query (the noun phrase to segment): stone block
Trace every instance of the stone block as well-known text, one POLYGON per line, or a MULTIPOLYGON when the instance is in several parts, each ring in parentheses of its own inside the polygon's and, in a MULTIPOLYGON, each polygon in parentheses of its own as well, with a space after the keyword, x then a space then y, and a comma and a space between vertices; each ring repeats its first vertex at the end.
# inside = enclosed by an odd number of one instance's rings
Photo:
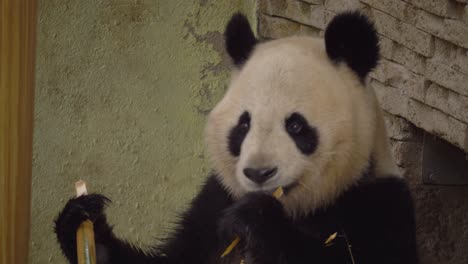
POLYGON ((425 77, 414 73, 402 65, 384 59, 380 61, 379 66, 372 72, 370 76, 376 79, 382 83, 399 89, 401 94, 418 100, 423 102, 424 97, 426 81, 425 77))
POLYGON ((319 35, 319 37, 324 38, 325 31, 324 30, 320 30, 319 35))
POLYGON ((429 34, 413 26, 406 23, 402 22, 395 18, 381 11, 372 8, 371 14, 372 18, 379 33, 418 53, 427 57, 431 57, 433 50, 433 37, 429 34))
POLYGON ((417 19, 416 26, 421 29, 440 38, 444 39, 465 48, 468 48, 468 26, 461 21, 452 19, 445 19, 441 17, 434 15, 424 11, 420 10, 418 13, 417 19))
POLYGON ((380 35, 379 36, 379 45, 381 56, 387 59, 391 60, 394 45, 395 45, 394 41, 384 36, 380 35))
POLYGON ((341 0, 325 0, 324 7, 325 5, 325 9, 338 13, 351 10, 356 10, 361 9, 365 6, 358 0, 347 0, 345 1, 341 0))
POLYGON ((468 96, 468 76, 462 73, 451 68, 451 67, 438 62, 437 60, 432 60, 426 60, 426 77, 430 80, 440 85, 450 89, 456 92, 465 96, 468 96))
POLYGON ((468 124, 468 97, 463 96, 453 92, 449 91, 448 102, 447 100, 448 109, 448 113, 455 117, 455 118, 459 119, 467 124, 468 124))
POLYGON ((259 0, 257 3, 257 7, 260 12, 272 16, 277 16, 286 18, 300 23, 318 28, 323 29, 325 24, 324 11, 323 5, 311 5, 305 2, 296 0, 259 0))
POLYGON ((374 8, 386 13, 398 19, 408 23, 413 24, 416 22, 416 16, 417 12, 415 7, 401 0, 360 0, 363 2, 373 7, 374 8))
POLYGON ((463 4, 450 0, 409 0, 409 2, 415 6, 420 8, 431 13, 435 14, 439 16, 451 18, 460 18, 463 8, 463 4))
POLYGON ((468 4, 467 4, 464 9, 464 16, 463 21, 464 19, 465 24, 468 24, 468 4))
POLYGON ((263 14, 258 14, 259 24, 259 34, 262 38, 271 39, 275 39, 295 35, 318 36, 320 30, 312 27, 290 21, 290 20, 278 17, 273 17, 263 14))
POLYGON ((322 5, 324 4, 324 0, 303 0, 301 1, 306 2, 312 4, 318 5, 322 5))
POLYGON ((432 82, 428 87, 425 97, 425 103, 444 112, 457 119, 463 122, 468 123, 468 97, 463 96, 456 93, 450 90, 444 88, 432 82))
POLYGON ((437 61, 448 66, 452 69, 468 75, 468 50, 464 48, 458 46, 447 41, 435 37, 434 46, 434 52, 433 61, 437 61))
POLYGON ((383 109, 393 115, 400 116, 405 118, 418 127, 438 136, 463 149, 464 149, 465 139, 465 134, 468 128, 466 124, 440 111, 414 99, 411 99, 401 94, 399 90, 386 85, 375 80, 371 80, 370 85, 374 90, 382 108, 383 109))
POLYGON ((389 137, 392 139, 400 141, 413 141, 415 140, 414 136, 416 132, 414 126, 406 120, 404 118, 393 115, 383 111, 384 119, 387 132, 389 137))
POLYGON ((328 10, 325 10, 324 14, 325 26, 326 27, 334 17, 335 15, 336 17, 336 13, 328 10))
POLYGON ((425 71, 426 63, 426 58, 423 56, 411 50, 400 44, 396 43, 393 48, 393 52, 390 59, 403 65, 408 69, 416 73, 424 75, 425 71))
POLYGON ((257 10, 262 13, 269 14, 267 15, 272 15, 280 13, 281 12, 277 10, 285 10, 287 6, 287 2, 280 0, 258 0, 257 3, 257 10))
POLYGON ((388 38, 379 34, 379 42, 380 50, 382 57, 395 62, 401 64, 411 71, 419 74, 424 75, 425 71, 425 62, 426 58, 423 56, 388 38))
POLYGON ((417 126, 450 142, 463 149, 464 149, 465 139, 465 133, 467 129, 467 125, 464 123, 436 109, 415 100, 410 100, 407 108, 408 112, 407 119, 417 126))
POLYGON ((450 91, 450 90, 444 88, 434 83, 431 83, 426 91, 424 103, 425 103, 444 112, 449 114, 449 108, 447 104, 450 91))
POLYGON ((454 43, 466 49, 468 49, 468 26, 464 23, 462 21, 450 19, 445 19, 445 25, 446 25, 445 29, 448 31, 444 32, 446 33, 442 32, 442 36, 445 36, 445 39, 454 43))
POLYGON ((408 112, 408 108, 409 98, 401 94, 398 89, 388 86, 376 80, 371 80, 370 85, 374 90, 376 94, 378 100, 382 109, 392 114, 397 116, 406 117, 408 112))
POLYGON ((421 162, 421 142, 399 141, 395 141, 391 140, 391 148, 393 152, 396 165, 399 167, 407 168, 418 162, 421 162))

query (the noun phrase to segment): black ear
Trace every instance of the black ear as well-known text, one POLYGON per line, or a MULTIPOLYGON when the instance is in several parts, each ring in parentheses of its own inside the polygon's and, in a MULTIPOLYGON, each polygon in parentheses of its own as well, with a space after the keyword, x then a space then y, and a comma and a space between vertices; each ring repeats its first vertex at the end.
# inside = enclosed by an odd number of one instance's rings
POLYGON ((336 62, 345 61, 351 69, 356 72, 361 79, 364 79, 371 70, 377 65, 379 58, 379 50, 377 33, 372 23, 365 16, 358 12, 347 12, 335 16, 326 29, 325 36, 326 51, 330 59, 336 62))
POLYGON ((244 15, 240 13, 235 13, 232 17, 228 23, 225 30, 225 43, 226 49, 228 53, 231 57, 235 65, 238 66, 242 65, 249 57, 255 46, 257 42, 253 32, 247 19, 244 15))

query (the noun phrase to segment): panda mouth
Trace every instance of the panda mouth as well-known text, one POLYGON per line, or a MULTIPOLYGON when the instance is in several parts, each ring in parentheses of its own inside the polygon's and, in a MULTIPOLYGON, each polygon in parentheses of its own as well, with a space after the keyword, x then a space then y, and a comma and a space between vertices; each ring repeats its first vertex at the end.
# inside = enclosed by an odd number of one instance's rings
MULTIPOLYGON (((283 195, 286 195, 292 191, 295 187, 299 186, 299 182, 297 181, 295 181, 291 183, 284 186, 282 186, 283 191, 283 195)), ((267 193, 272 193, 279 188, 279 186, 277 187, 266 190, 264 191, 267 193)))

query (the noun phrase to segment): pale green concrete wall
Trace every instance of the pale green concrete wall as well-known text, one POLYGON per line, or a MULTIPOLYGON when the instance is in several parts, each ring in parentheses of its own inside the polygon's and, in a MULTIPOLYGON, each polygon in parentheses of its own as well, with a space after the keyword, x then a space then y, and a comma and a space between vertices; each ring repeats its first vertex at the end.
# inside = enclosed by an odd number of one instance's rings
POLYGON ((107 211, 117 234, 140 245, 148 245, 170 228, 175 215, 183 209, 209 171, 204 155, 203 127, 206 115, 220 97, 227 85, 229 59, 224 53, 222 31, 230 15, 237 10, 246 11, 252 18, 254 13, 254 0, 211 0, 189 1, 185 0, 155 1, 122 0, 116 1, 76 1, 42 0, 39 5, 33 180, 32 237, 30 263, 65 263, 53 233, 53 220, 70 196, 74 194, 73 183, 79 179, 87 180, 91 192, 102 192, 114 201, 107 211))

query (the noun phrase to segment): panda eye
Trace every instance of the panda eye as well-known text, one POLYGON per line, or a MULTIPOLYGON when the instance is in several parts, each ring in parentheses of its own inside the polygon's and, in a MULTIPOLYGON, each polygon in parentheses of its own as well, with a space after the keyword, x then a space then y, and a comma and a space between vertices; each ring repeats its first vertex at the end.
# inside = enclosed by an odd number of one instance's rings
POLYGON ((240 126, 238 126, 241 132, 247 132, 249 130, 250 126, 251 125, 247 122, 243 122, 238 125, 240 126))
POLYGON ((251 119, 249 114, 248 112, 244 112, 240 117, 237 125, 237 129, 240 133, 245 134, 249 131, 250 127, 250 123, 251 119))
POLYGON ((316 128, 310 126, 308 122, 303 115, 297 112, 293 112, 290 116, 286 118, 284 127, 287 132, 291 138, 295 143, 300 152, 305 155, 311 155, 316 150, 318 143, 318 132, 316 128))
POLYGON ((231 129, 228 136, 228 149, 232 156, 237 157, 240 155, 241 149, 242 144, 249 131, 250 127, 251 118, 249 112, 245 111, 240 116, 237 122, 231 129))
POLYGON ((303 125, 303 124, 297 121, 292 121, 294 122, 290 122, 287 126, 287 131, 292 134, 299 134, 302 130, 304 126, 303 125))

